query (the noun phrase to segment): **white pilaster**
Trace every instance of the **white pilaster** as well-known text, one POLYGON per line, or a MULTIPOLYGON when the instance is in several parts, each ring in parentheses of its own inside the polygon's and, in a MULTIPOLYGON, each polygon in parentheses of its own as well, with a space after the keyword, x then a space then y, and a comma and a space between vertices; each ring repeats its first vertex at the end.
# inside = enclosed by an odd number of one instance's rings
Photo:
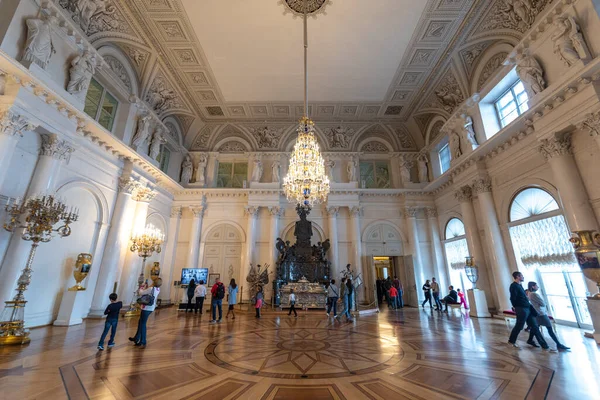
MULTIPOLYGON (((349 209, 351 218, 351 222, 354 263, 354 269, 357 275, 361 275, 363 282, 363 287, 362 291, 363 297, 365 299, 366 289, 369 284, 368 278, 364 272, 362 266, 362 244, 360 223, 360 219, 362 211, 361 207, 354 206, 349 209)), ((356 302, 358 303, 360 299, 357 297, 356 302)), ((360 295, 361 291, 357 294, 360 295)))
POLYGON ((488 253, 494 278, 496 291, 498 302, 497 304, 499 312, 512 309, 508 294, 510 285, 513 280, 498 220, 491 191, 493 190, 490 179, 478 178, 473 183, 473 194, 477 195, 485 234, 486 242, 488 246, 488 253))
MULTIPOLYGON (((270 239, 269 243, 271 249, 272 259, 271 264, 274 272, 276 267, 276 263, 279 256, 279 252, 276 248, 276 240, 280 235, 280 229, 279 224, 281 216, 283 216, 284 211, 283 207, 275 206, 273 207, 269 207, 268 209, 271 216, 271 224, 270 239)), ((244 279, 246 277, 241 277, 244 279)))
MULTIPOLYGON (((247 216, 247 229, 245 249, 245 254, 241 270, 241 274, 240 279, 243 283, 245 281, 250 269, 250 264, 253 263, 254 249, 256 240, 255 238, 257 226, 257 221, 258 217, 259 207, 255 206, 245 206, 245 213, 247 216)), ((248 298, 249 293, 244 294, 244 298, 248 298)))
POLYGON ((36 127, 36 125, 30 122, 12 109, 7 109, 0 112, 0 193, 2 193, 2 186, 8 173, 11 160, 17 145, 24 132, 29 131, 33 131, 36 127))
POLYGON ((165 251, 163 262, 161 269, 161 276, 163 279, 163 285, 159 297, 164 301, 172 302, 171 295, 171 289, 173 286, 173 271, 174 267, 176 250, 178 241, 179 231, 182 213, 182 207, 178 206, 176 207, 172 207, 171 210, 169 225, 169 236, 165 251))
POLYGON ((328 229, 330 244, 330 250, 328 256, 331 263, 331 269, 330 274, 331 278, 338 280, 341 269, 339 262, 338 237, 338 233, 337 218, 339 211, 339 207, 326 207, 326 211, 328 215, 328 229))
POLYGON ((435 265, 435 273, 438 278, 438 281, 441 287, 448 287, 448 273, 444 259, 438 224, 437 211, 435 208, 430 207, 425 209, 428 218, 429 234, 431 244, 432 260, 435 265))
MULTIPOLYGON (((418 234, 418 226, 416 217, 418 212, 418 207, 406 207, 404 211, 407 222, 410 250, 413 257, 414 268, 416 287, 419 288, 425 283, 426 278, 423 266, 418 234)), ((420 303, 422 299, 418 295, 422 292, 417 289, 417 296, 420 303)))
POLYGON ((193 215, 193 218, 190 230, 190 240, 188 245, 188 249, 187 268, 198 268, 199 260, 199 253, 201 234, 204 213, 207 206, 201 205, 197 205, 189 207, 193 215))

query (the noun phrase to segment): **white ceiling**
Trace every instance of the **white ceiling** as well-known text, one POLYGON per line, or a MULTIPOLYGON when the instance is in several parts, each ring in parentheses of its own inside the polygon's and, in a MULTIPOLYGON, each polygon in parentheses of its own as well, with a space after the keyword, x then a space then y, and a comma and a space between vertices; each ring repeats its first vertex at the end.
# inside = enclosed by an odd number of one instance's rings
MULTIPOLYGON (((285 8, 275 0, 181 0, 226 102, 287 102, 303 100, 302 19, 283 14, 285 8)), ((347 101, 366 102, 383 100, 390 86, 415 29, 427 4, 426 0, 337 0, 326 8, 326 14, 308 20, 309 36, 309 98, 310 102, 347 101)))

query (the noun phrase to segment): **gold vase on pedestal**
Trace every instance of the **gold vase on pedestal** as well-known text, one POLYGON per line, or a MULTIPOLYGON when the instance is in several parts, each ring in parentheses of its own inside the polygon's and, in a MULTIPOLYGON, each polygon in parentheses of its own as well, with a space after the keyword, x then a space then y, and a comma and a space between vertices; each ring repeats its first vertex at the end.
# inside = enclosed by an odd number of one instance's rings
POLYGON ((84 291, 87 289, 85 287, 81 286, 81 282, 87 277, 91 270, 92 262, 92 255, 88 253, 80 253, 77 258, 73 274, 77 284, 67 290, 72 291, 84 291))
POLYGON ((588 230, 574 232, 575 236, 570 239, 570 240, 574 247, 577 261, 584 275, 589 279, 595 282, 599 289, 599 292, 592 296, 593 299, 600 300, 600 264, 599 260, 600 254, 600 233, 596 233, 588 230))
POLYGON ((160 263, 158 262, 154 262, 153 266, 150 271, 151 278, 154 283, 156 283, 156 280, 159 278, 161 270, 160 267, 160 263))

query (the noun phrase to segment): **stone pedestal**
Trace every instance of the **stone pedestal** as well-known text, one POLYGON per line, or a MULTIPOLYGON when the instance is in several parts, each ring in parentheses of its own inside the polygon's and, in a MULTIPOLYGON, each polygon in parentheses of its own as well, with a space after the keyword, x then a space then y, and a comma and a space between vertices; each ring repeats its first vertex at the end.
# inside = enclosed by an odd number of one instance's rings
POLYGON ((596 343, 600 345, 600 299, 593 298, 588 296, 587 302, 588 310, 591 318, 594 329, 594 333, 585 333, 585 337, 592 338, 596 341, 596 343))
POLYGON ((78 291, 72 291, 66 290, 63 295, 57 319, 54 321, 53 325, 58 326, 69 326, 81 324, 83 319, 78 316, 81 315, 80 310, 82 307, 83 295, 79 296, 80 292, 78 291))
POLYGON ((485 291, 477 289, 467 289, 467 294, 469 309, 469 314, 471 317, 482 318, 490 318, 491 316, 490 312, 489 312, 486 298, 485 291))

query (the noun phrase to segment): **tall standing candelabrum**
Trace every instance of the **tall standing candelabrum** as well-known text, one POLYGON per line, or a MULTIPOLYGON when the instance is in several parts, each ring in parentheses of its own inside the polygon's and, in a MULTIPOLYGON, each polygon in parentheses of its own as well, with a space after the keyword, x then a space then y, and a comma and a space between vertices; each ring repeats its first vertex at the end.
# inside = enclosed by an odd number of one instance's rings
MULTIPOLYGON (((146 259, 151 256, 154 252, 159 253, 161 252, 161 245, 164 238, 160 230, 151 225, 148 225, 142 234, 135 235, 131 238, 132 244, 129 251, 136 252, 137 250, 139 256, 143 259, 141 272, 138 278, 138 286, 134 292, 132 301, 128 310, 125 314, 126 317, 130 317, 140 315, 141 311, 137 301, 138 294, 145 281, 144 274, 146 259)), ((161 271, 153 271, 154 275, 159 275, 161 271)))
POLYGON ((8 219, 3 228, 11 233, 22 228, 21 239, 32 242, 26 265, 17 282, 17 293, 11 301, 6 301, 4 310, 0 316, 0 345, 10 345, 25 344, 30 342, 29 333, 24 327, 24 309, 27 302, 23 296, 31 281, 32 265, 37 248, 40 243, 46 243, 52 241, 54 231, 62 238, 71 235, 70 224, 78 220, 79 213, 78 209, 74 208, 67 209, 65 204, 52 195, 45 195, 31 197, 22 202, 17 199, 13 204, 7 203, 5 208, 8 214, 8 219), (61 224, 58 228, 54 228, 56 224, 61 224))

